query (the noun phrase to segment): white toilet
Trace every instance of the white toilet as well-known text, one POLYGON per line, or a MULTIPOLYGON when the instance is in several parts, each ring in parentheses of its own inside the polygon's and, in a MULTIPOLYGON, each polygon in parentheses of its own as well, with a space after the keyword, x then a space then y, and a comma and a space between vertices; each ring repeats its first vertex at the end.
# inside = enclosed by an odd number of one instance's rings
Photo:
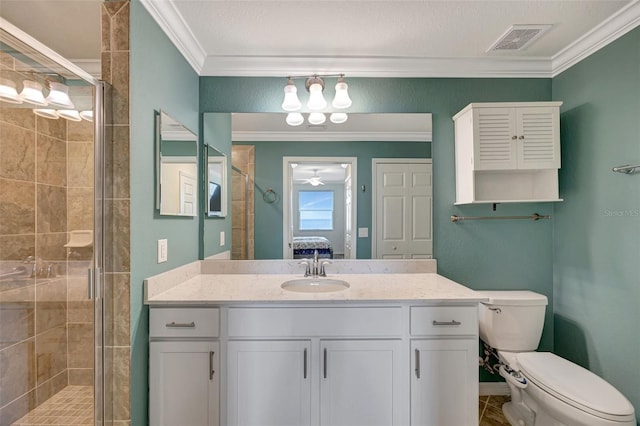
POLYGON ((479 315, 480 338, 497 351, 501 362, 500 373, 506 380, 511 392, 511 402, 503 404, 503 411, 510 424, 516 426, 637 426, 633 406, 617 389, 595 374, 554 354, 547 352, 536 352, 542 332, 547 302, 546 296, 528 291, 480 291, 490 301, 480 304, 479 315))

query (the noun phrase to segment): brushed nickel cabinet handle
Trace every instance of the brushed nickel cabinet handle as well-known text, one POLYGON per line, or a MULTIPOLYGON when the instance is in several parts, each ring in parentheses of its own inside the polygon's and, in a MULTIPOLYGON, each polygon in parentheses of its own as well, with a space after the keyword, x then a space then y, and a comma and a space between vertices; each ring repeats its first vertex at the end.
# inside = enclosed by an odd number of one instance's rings
POLYGON ((214 359, 215 353, 214 351, 210 351, 209 356, 209 372, 210 380, 213 380, 213 377, 215 373, 215 371, 213 367, 214 365, 214 359))
POLYGON ((307 350, 305 347, 303 355, 303 378, 306 379, 307 377, 307 350))
POLYGON ((182 323, 170 322, 172 323, 167 323, 166 326, 168 328, 195 328, 196 325, 195 322, 187 323, 182 323))
POLYGON ((327 349, 325 348, 323 352, 323 376, 326 380, 327 376, 327 349))
POLYGON ((456 326, 461 325, 461 322, 455 320, 447 321, 437 321, 435 320, 431 323, 435 326, 448 326, 446 325, 452 326, 450 325, 456 326))
POLYGON ((421 378, 420 377, 420 353, 419 349, 415 349, 415 374, 417 379, 421 378))

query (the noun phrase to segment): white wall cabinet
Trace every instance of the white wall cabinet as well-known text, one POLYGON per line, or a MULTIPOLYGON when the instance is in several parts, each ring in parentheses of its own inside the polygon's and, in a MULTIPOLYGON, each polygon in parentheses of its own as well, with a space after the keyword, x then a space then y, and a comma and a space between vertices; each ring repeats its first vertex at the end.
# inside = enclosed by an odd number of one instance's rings
POLYGON ((516 202, 559 201, 557 171, 560 167, 560 142, 559 109, 562 102, 535 102, 531 103, 472 103, 454 116, 455 128, 456 204, 516 202))
POLYGON ((403 426, 408 425, 477 426, 478 377, 477 358, 478 324, 476 305, 439 306, 381 303, 366 306, 351 304, 340 306, 319 303, 305 306, 278 306, 262 304, 208 308, 150 308, 150 425, 188 424, 192 426, 220 424, 232 426, 309 425, 332 426, 403 426), (222 405, 219 412, 218 388, 222 405))

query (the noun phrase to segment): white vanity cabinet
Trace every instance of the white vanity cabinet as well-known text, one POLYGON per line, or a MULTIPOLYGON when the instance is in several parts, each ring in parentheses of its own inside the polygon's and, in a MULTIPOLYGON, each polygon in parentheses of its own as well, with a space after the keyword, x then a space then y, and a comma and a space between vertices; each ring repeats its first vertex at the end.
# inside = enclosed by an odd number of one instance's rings
POLYGON ((471 103, 453 117, 455 126, 456 204, 537 201, 559 201, 557 171, 560 167, 560 142, 559 109, 562 102, 527 102, 523 103, 471 103))
POLYGON ((220 425, 219 398, 219 366, 220 344, 217 340, 219 333, 218 326, 219 310, 214 308, 152 308, 150 312, 149 404, 149 424, 160 426, 190 425, 215 426, 220 425))
POLYGON ((476 303, 457 306, 416 304, 408 302, 271 304, 267 303, 221 305, 214 308, 151 308, 150 391, 150 424, 188 424, 192 426, 216 424, 235 426, 259 425, 382 426, 477 426, 478 377, 477 356, 478 328, 476 303), (220 381, 221 411, 214 421, 218 408, 218 376, 220 381), (199 325, 205 316, 213 325, 199 325))
POLYGON ((478 423, 477 407, 479 378, 478 373, 478 312, 476 306, 453 306, 419 307, 413 306, 410 313, 411 335, 411 426, 444 426, 473 425, 478 423))

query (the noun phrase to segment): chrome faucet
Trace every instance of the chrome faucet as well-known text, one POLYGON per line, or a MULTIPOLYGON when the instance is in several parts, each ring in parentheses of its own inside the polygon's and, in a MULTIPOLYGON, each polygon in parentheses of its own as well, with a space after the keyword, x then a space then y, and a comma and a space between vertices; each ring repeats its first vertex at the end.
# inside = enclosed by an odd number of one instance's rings
POLYGON ((313 278, 322 277, 326 277, 325 264, 331 264, 331 262, 326 260, 322 261, 319 260, 319 254, 317 250, 314 250, 314 254, 312 259, 304 259, 298 263, 305 266, 305 272, 304 277, 312 276, 313 278))
POLYGON ((319 265, 319 255, 318 250, 314 250, 313 262, 312 271, 312 275, 314 278, 318 277, 319 265))

